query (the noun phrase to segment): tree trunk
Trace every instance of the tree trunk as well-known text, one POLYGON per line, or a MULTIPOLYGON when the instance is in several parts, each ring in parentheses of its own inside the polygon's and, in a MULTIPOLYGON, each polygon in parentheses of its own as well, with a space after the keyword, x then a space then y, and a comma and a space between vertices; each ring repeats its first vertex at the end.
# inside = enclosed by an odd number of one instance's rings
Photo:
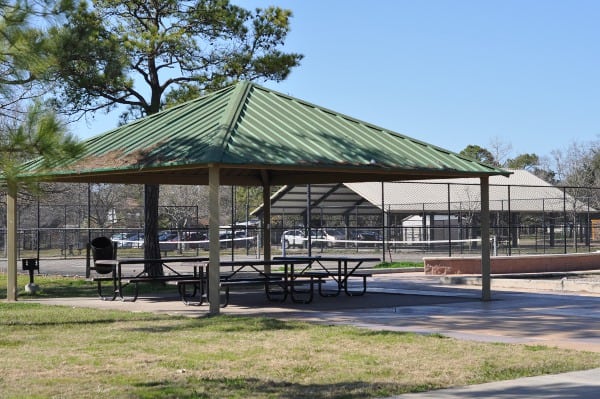
MULTIPOLYGON (((159 185, 145 185, 144 208, 145 221, 144 238, 144 258, 149 259, 161 259, 158 237, 158 217, 159 191, 159 185)), ((146 272, 151 276, 162 276, 164 273, 161 262, 152 262, 146 264, 145 267, 146 272)))

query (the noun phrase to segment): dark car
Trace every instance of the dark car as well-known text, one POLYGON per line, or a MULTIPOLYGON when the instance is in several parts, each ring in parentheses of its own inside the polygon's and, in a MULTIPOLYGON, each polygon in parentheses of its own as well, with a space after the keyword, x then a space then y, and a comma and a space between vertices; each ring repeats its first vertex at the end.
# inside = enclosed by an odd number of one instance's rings
MULTIPOLYGON (((219 241, 220 245, 219 245, 221 249, 231 248, 232 243, 232 239, 233 237, 231 232, 225 232, 219 234, 219 241)), ((209 250, 209 240, 208 236, 204 236, 206 237, 205 242, 198 244, 198 248, 200 248, 204 250, 209 250)))
POLYGON ((221 248, 231 248, 233 244, 234 248, 240 248, 245 247, 245 238, 246 236, 245 231, 235 231, 235 235, 231 232, 221 233, 219 239, 221 248))
POLYGON ((356 242, 357 246, 365 247, 366 246, 380 247, 382 239, 381 236, 381 232, 374 230, 358 230, 351 233, 352 240, 361 241, 364 242, 356 242))
POLYGON ((192 249, 196 249, 200 248, 203 249, 207 248, 208 244, 208 238, 206 234, 198 232, 191 232, 186 234, 185 234, 183 238, 185 241, 189 241, 189 243, 186 243, 187 248, 192 249))
POLYGON ((159 246, 161 251, 173 251, 177 249, 178 243, 178 233, 173 231, 163 231, 158 235, 159 246))
POLYGON ((144 246, 144 233, 133 233, 126 238, 127 247, 130 248, 143 248, 144 246))

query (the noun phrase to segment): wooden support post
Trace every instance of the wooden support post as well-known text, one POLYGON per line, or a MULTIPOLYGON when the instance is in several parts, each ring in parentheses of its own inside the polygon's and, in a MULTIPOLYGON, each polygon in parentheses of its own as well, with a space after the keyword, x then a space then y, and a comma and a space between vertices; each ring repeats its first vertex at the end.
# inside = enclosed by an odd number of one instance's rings
POLYGON ((16 185, 8 183, 6 200, 7 206, 7 301, 17 301, 17 189, 16 185))
MULTIPOLYGON (((270 180, 267 172, 262 172, 263 190, 263 217, 264 239, 263 246, 264 244, 264 260, 272 260, 271 235, 271 201, 270 180)), ((270 265, 265 265, 265 272, 270 274, 270 265)))
POLYGON ((219 220, 219 198, 220 176, 220 171, 218 166, 212 165, 209 168, 209 268, 208 272, 209 312, 212 316, 220 313, 220 253, 219 230, 220 221, 219 220))
POLYGON ((491 270, 490 247, 490 235, 489 231, 490 225, 489 198, 489 177, 480 177, 481 203, 481 260, 482 282, 482 301, 491 301, 491 270))

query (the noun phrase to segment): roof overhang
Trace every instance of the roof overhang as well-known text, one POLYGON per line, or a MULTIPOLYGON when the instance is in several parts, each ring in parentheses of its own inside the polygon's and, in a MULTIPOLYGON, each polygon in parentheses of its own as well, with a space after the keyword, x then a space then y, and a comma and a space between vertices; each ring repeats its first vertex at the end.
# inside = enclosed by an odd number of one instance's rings
POLYGON ((324 168, 305 166, 287 167, 283 166, 247 165, 225 165, 214 164, 209 166, 191 166, 171 167, 147 169, 104 170, 89 172, 72 172, 41 174, 37 175, 38 179, 59 182, 67 182, 80 183, 84 182, 99 183, 144 184, 208 185, 208 168, 217 166, 220 170, 220 181, 224 185, 262 186, 264 183, 265 173, 271 185, 278 185, 321 184, 342 182, 355 182, 412 180, 469 177, 482 177, 487 175, 475 176, 471 173, 412 170, 393 170, 371 169, 363 167, 349 168, 324 168))

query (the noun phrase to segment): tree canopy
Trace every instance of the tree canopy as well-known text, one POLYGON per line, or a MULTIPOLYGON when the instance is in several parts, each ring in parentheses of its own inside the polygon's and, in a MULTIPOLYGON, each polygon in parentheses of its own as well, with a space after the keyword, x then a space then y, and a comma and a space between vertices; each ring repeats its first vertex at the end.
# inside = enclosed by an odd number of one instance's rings
POLYGON ((220 88, 237 80, 284 80, 303 57, 299 54, 280 51, 290 27, 291 11, 275 7, 250 11, 231 4, 226 0, 202 0, 190 1, 94 0, 90 4, 81 0, 73 10, 66 12, 64 25, 51 30, 57 64, 52 73, 61 86, 57 94, 61 108, 74 114, 102 109, 109 110, 118 105, 126 106, 127 110, 122 116, 124 121, 141 116, 155 113, 167 105, 193 98, 207 91, 220 88))
POLYGON ((488 149, 481 147, 477 145, 469 145, 458 154, 493 166, 500 166, 496 160, 493 155, 488 149))
POLYGON ((18 118, 22 113, 22 102, 29 99, 33 96, 31 92, 36 81, 36 77, 43 69, 43 32, 31 26, 29 21, 34 13, 33 9, 29 6, 20 2, 0 1, 0 115, 4 118, 18 118))
POLYGON ((34 17, 39 19, 51 15, 51 11, 44 2, 31 4, 18 1, 0 1, 0 167, 3 182, 15 187, 19 182, 20 166, 27 160, 41 156, 44 165, 48 166, 60 159, 78 154, 82 149, 73 136, 67 133, 64 125, 52 111, 36 99, 42 92, 36 89, 41 88, 40 81, 51 62, 46 51, 47 37, 42 29, 31 26, 30 20, 34 17))
MULTIPOLYGON (((505 163, 500 162, 498 158, 493 155, 491 151, 478 145, 469 145, 459 153, 462 155, 494 166, 512 169, 524 169, 529 171, 538 177, 552 184, 556 184, 555 173, 549 169, 546 169, 539 166, 540 160, 538 156, 533 153, 529 154, 527 153, 521 154, 513 158, 506 159, 505 163)), ((491 145, 496 148, 503 147, 507 149, 512 147, 503 143, 496 139, 491 145)))
POLYGON ((20 181, 26 182, 19 177, 23 163, 28 160, 42 155, 43 166, 50 167, 56 162, 81 153, 82 147, 71 134, 66 133, 64 125, 51 110, 43 107, 39 102, 35 102, 27 111, 23 121, 7 120, 0 124, 0 170, 2 170, 2 178, 9 184, 15 184, 20 181))
POLYGON ((516 157, 512 159, 508 159, 505 166, 512 169, 523 169, 530 170, 539 164, 539 158, 536 154, 532 153, 531 154, 525 153, 526 154, 521 154, 516 157))

